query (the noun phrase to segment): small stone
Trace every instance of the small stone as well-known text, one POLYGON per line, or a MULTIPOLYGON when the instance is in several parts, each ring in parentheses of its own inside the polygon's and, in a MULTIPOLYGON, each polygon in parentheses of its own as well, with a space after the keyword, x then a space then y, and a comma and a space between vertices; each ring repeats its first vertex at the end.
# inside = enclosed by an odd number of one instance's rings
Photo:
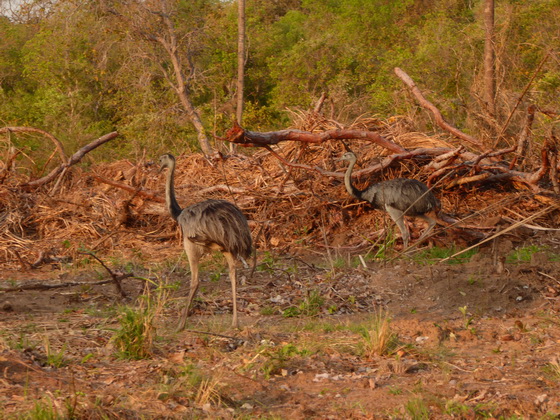
POLYGON ((314 379, 313 380, 314 382, 318 382, 323 380, 324 379, 328 379, 330 375, 327 373, 323 373, 321 374, 316 374, 314 379))
POLYGON ((538 396, 537 396, 535 400, 535 404, 538 406, 542 405, 544 403, 548 400, 548 395, 546 394, 542 394, 538 396))

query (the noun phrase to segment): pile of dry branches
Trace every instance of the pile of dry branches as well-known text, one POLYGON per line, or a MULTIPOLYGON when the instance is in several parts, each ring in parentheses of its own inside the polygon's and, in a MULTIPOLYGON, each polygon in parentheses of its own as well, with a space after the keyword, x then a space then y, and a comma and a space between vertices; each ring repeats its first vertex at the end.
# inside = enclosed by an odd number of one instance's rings
MULTIPOLYGON (((347 125, 325 118, 318 107, 312 112, 292 111, 293 128, 271 133, 253 133, 235 125, 222 139, 246 146, 262 147, 242 154, 204 156, 200 154, 177 157, 176 191, 179 202, 184 206, 207 198, 223 198, 236 203, 248 216, 257 247, 262 251, 293 252, 305 250, 323 255, 334 250, 351 251, 371 247, 373 242, 385 236, 385 216, 348 196, 342 183, 345 166, 337 160, 344 151, 342 140, 349 142, 359 159, 354 181, 361 187, 378 180, 400 177, 416 178, 432 186, 442 202, 444 211, 470 228, 479 227, 481 231, 502 222, 514 225, 519 221, 532 229, 554 229, 558 227, 558 162, 555 136, 551 135, 537 152, 529 139, 530 125, 515 146, 495 151, 484 148, 480 142, 450 127, 440 115, 435 120, 446 131, 445 135, 429 136, 411 131, 411 123, 406 117, 393 117, 386 121, 371 117, 362 117, 347 125)), ((151 257, 165 259, 180 252, 178 230, 164 208, 164 179, 157 166, 157 156, 146 157, 134 162, 126 160, 91 166, 87 172, 75 165, 87 152, 116 136, 110 133, 84 147, 69 158, 54 141, 62 163, 41 179, 29 179, 17 170, 17 152, 7 147, 0 171, 0 265, 35 267, 49 261, 76 260, 82 250, 127 258, 133 253, 152 248, 151 257), (171 238, 177 246, 163 246, 171 238)), ((436 232, 436 238, 469 243, 479 240, 481 236, 464 235, 460 227, 436 232)), ((421 103, 425 100, 411 81, 401 75, 421 103)), ((423 102, 424 106, 436 113, 434 105, 423 102)), ((423 226, 413 228, 416 235, 423 226)))

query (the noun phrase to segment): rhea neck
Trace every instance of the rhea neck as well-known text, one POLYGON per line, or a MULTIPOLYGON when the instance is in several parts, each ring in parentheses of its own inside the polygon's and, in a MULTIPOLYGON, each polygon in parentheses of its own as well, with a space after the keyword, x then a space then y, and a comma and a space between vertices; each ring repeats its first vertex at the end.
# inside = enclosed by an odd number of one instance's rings
POLYGON ((347 159, 349 161, 349 165, 345 174, 344 178, 344 182, 347 192, 351 195, 359 199, 362 199, 362 195, 363 191, 358 189, 352 184, 351 177, 353 169, 357 159, 355 154, 347 159))
POLYGON ((176 199, 174 188, 174 183, 175 161, 171 160, 167 165, 168 169, 166 181, 166 204, 169 211, 173 219, 177 220, 182 211, 182 210, 176 199))

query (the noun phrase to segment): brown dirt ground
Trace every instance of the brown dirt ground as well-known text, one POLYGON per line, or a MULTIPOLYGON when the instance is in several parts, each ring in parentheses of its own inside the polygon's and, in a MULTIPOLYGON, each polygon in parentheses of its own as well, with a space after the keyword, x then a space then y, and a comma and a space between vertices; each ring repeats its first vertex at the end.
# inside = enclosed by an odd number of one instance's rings
MULTIPOLYGON (((560 373, 553 370, 559 367, 560 329, 560 272, 558 235, 540 234, 521 244, 505 243, 503 250, 482 249, 470 262, 459 264, 424 264, 406 256, 387 262, 368 262, 367 267, 315 259, 313 263, 297 256, 259 254, 259 268, 249 280, 250 270, 242 269, 239 292, 242 331, 229 329, 231 309, 230 290, 225 272, 217 282, 206 276, 187 332, 173 333, 177 315, 177 301, 169 304, 158 321, 158 337, 153 356, 145 360, 131 361, 116 359, 111 337, 118 328, 116 306, 119 302, 112 284, 37 291, 10 292, 0 295, 1 324, 0 349, 0 404, 5 418, 31 412, 37 400, 64 414, 71 407, 79 418, 421 418, 424 408, 431 418, 556 418, 560 413, 560 373), (400 350, 386 356, 368 355, 356 325, 367 325, 378 308, 386 308, 392 317, 391 325, 401 344, 400 350), (185 378, 189 368, 214 381, 214 399, 196 401, 185 378), (494 261, 511 248, 536 244, 549 251, 534 254, 529 262, 507 262, 501 274, 494 261), (298 304, 315 291, 325 299, 318 314, 313 316, 283 317, 283 311, 298 304), (46 354, 61 354, 65 364, 59 368, 49 367, 46 354), (192 331, 207 331, 225 336, 207 335, 192 331)), ((101 277, 96 270, 46 267, 32 271, 2 270, 2 287, 29 279, 51 284, 66 281, 95 281, 101 277)), ((175 262, 180 264, 167 280, 176 282, 185 276, 184 259, 177 260, 181 249, 177 247, 175 262)), ((142 280, 128 279, 123 282, 130 297, 142 293, 142 280)), ((138 275, 151 276, 148 267, 165 272, 149 259, 133 269, 138 275)), ((154 256, 166 245, 158 245, 143 251, 154 256)), ((220 269, 220 259, 208 262, 213 270, 220 269)), ((174 296, 185 296, 185 284, 174 296)))
MULTIPOLYGON (((238 295, 241 331, 231 330, 231 294, 222 259, 208 257, 203 270, 203 281, 187 331, 174 332, 181 301, 188 287, 188 272, 177 231, 161 203, 164 181, 152 159, 70 168, 62 181, 31 193, 19 187, 28 179, 15 169, 0 187, 0 288, 24 286, 33 283, 96 282, 109 276, 94 259, 79 253, 84 248, 95 252, 109 266, 154 281, 182 282, 155 321, 157 335, 151 356, 143 360, 119 360, 112 338, 119 327, 122 303, 137 309, 146 290, 143 279, 130 278, 122 281, 130 300, 121 302, 112 284, 0 292, 0 418, 49 418, 44 411, 81 419, 266 418, 318 419, 359 418, 557 418, 560 414, 560 233, 550 230, 560 227, 558 210, 531 220, 532 229, 518 228, 481 249, 469 262, 427 264, 419 250, 407 257, 388 250, 384 258, 357 263, 359 255, 382 248, 393 227, 381 212, 371 211, 348 196, 339 177, 322 176, 312 171, 283 167, 270 153, 259 152, 210 161, 197 154, 178 156, 177 198, 183 204, 209 198, 225 198, 238 204, 247 215, 257 249, 257 270, 241 269, 238 295), (392 316, 391 329, 397 334, 399 346, 384 356, 369 353, 360 329, 373 325, 372 319, 382 307, 392 316), (324 299, 317 313, 286 317, 315 295, 324 299), (62 260, 28 268, 42 252, 62 260), (514 250, 539 250, 523 262, 510 259, 514 250)), ((446 212, 476 228, 436 230, 433 240, 440 247, 464 247, 544 208, 535 195, 511 185, 464 185, 447 188, 442 183, 435 188, 446 212)), ((345 170, 336 159, 344 152, 341 143, 305 146, 285 145, 278 148, 285 158, 341 174, 345 170)), ((431 172, 417 161, 388 168, 377 179, 405 176, 426 181, 431 172)), ((390 137, 408 146, 439 147, 441 140, 396 133, 394 127, 388 127, 390 137)), ((354 140, 362 169, 378 161, 382 152, 370 144, 354 140)), ((413 224, 412 235, 417 239, 421 225, 413 224)), ((363 186, 371 180, 356 179, 363 186)))

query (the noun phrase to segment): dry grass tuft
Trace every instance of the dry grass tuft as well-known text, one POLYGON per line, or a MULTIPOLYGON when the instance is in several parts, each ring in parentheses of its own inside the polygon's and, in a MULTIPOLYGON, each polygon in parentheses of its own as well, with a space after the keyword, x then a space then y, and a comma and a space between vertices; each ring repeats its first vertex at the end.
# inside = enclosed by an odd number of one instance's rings
POLYGON ((391 329, 390 325, 391 319, 389 314, 385 310, 381 309, 375 312, 369 325, 364 326, 361 332, 363 339, 365 354, 367 357, 371 357, 375 355, 380 356, 390 355, 396 348, 398 344, 397 336, 391 329))

